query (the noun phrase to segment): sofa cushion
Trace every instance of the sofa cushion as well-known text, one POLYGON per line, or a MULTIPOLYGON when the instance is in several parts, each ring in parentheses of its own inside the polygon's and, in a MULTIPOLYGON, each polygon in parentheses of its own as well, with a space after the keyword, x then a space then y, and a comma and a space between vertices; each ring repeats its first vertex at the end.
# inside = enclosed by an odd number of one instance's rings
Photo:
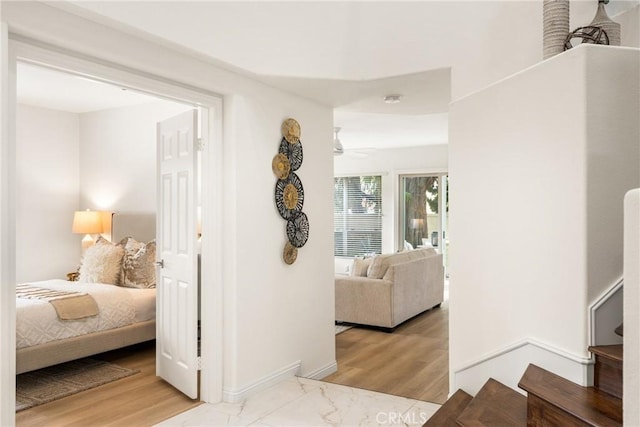
POLYGON ((437 254, 436 250, 433 248, 422 248, 410 252, 410 256, 412 260, 415 259, 426 258, 437 254))
POLYGON ((358 258, 354 258, 353 265, 351 271, 351 276, 358 277, 367 277, 368 269, 372 262, 374 258, 364 258, 366 259, 358 258))
POLYGON ((372 262, 368 269, 367 277, 375 279, 382 279, 384 276, 389 266, 403 262, 410 261, 414 255, 411 255, 413 251, 407 251, 403 252, 390 254, 379 255, 373 258, 372 262))

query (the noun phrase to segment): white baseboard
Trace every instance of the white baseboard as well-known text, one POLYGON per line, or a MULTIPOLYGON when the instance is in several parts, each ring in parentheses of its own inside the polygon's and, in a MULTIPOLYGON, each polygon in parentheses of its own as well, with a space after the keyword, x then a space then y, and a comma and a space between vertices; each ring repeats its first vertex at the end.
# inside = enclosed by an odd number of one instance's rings
POLYGON ((299 374, 301 363, 302 362, 298 360, 252 383, 239 388, 237 390, 223 389, 223 398, 225 402, 236 403, 244 400, 250 396, 256 393, 272 386, 282 381, 295 376, 299 374))
POLYGON ((614 332, 616 328, 623 322, 623 280, 621 277, 615 284, 603 292, 589 308, 590 341, 590 345, 607 345, 622 344, 623 339, 614 332))
POLYGON ((317 380, 321 380, 327 376, 332 374, 337 371, 337 363, 338 362, 334 361, 322 367, 317 369, 302 376, 305 378, 317 380))
POLYGON ((565 378, 580 385, 587 386, 592 384, 593 359, 575 355, 530 338, 515 343, 503 349, 488 355, 463 367, 452 370, 450 391, 455 392, 458 388, 474 396, 490 377, 524 394, 523 390, 519 389, 517 385, 529 364, 531 363, 565 378))

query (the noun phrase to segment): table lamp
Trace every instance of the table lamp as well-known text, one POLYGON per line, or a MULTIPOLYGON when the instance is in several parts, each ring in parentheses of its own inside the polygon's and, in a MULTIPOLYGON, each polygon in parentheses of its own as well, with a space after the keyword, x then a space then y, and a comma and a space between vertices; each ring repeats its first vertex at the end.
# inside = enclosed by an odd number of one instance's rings
POLYGON ((72 232, 78 234, 86 234, 82 240, 82 255, 86 250, 86 249, 94 245, 95 242, 91 234, 98 234, 103 232, 103 228, 101 215, 99 211, 91 211, 88 209, 85 211, 75 211, 72 228, 72 232))

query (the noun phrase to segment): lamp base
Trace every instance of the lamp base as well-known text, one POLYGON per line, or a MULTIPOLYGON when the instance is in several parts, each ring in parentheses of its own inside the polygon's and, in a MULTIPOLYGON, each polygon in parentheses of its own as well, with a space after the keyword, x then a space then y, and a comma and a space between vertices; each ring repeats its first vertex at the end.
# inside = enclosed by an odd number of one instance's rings
POLYGON ((87 249, 93 246, 94 246, 95 242, 92 236, 88 234, 86 234, 82 240, 81 242, 82 250, 82 255, 84 255, 87 249))

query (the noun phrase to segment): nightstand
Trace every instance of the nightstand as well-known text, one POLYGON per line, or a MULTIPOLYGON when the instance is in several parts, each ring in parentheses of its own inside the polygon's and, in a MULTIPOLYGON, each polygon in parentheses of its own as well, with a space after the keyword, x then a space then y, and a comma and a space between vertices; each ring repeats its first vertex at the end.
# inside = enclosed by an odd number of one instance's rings
POLYGON ((76 272, 67 273, 66 278, 67 276, 67 281, 78 281, 79 277, 79 272, 76 271, 76 272))

